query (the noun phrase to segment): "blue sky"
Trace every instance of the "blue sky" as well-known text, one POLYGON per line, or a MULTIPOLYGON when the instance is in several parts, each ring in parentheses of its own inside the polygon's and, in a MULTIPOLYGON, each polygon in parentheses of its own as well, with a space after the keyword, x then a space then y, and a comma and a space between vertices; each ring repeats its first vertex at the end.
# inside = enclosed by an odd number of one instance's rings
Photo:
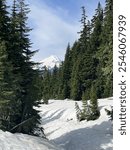
POLYGON ((105 0, 27 0, 29 4, 31 11, 29 15, 29 26, 33 29, 30 36, 31 40, 34 44, 32 45, 33 49, 39 49, 39 52, 32 58, 36 61, 39 61, 51 55, 55 55, 59 57, 59 58, 63 60, 64 58, 65 53, 66 49, 68 43, 72 44, 77 38, 78 40, 78 36, 77 32, 80 31, 80 25, 79 21, 81 17, 81 6, 85 6, 87 11, 87 15, 89 19, 93 16, 98 3, 100 1, 103 7, 104 7, 105 3, 105 0))

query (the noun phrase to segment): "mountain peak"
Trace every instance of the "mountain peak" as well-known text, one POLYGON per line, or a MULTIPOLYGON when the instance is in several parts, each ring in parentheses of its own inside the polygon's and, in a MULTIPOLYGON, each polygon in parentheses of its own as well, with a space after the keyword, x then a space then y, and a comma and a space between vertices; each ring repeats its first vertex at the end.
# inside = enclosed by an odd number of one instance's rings
POLYGON ((61 61, 57 56, 53 55, 49 56, 50 57, 43 59, 41 62, 40 60, 41 66, 40 64, 41 68, 46 67, 51 70, 52 69, 53 69, 55 65, 58 67, 60 66, 61 62, 61 61))

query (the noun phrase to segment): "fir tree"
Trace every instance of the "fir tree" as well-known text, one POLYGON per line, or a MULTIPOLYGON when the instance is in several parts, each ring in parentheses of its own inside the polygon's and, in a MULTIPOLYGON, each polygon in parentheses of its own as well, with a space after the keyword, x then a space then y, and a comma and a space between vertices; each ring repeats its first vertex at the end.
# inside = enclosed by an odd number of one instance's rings
POLYGON ((4 130, 9 130, 12 125, 12 116, 13 118, 15 114, 14 113, 12 107, 14 105, 15 95, 15 91, 16 89, 12 72, 12 66, 10 62, 8 60, 8 55, 6 49, 5 42, 0 41, 0 128, 4 130))
POLYGON ((77 102, 75 102, 75 107, 77 120, 80 121, 81 121, 81 111, 77 102))
POLYGON ((42 97, 45 104, 48 104, 48 100, 51 98, 51 94, 49 93, 52 93, 51 82, 51 72, 45 67, 44 66, 43 76, 42 85, 43 83, 42 90, 42 97))
POLYGON ((97 94, 98 98, 101 98, 103 95, 103 81, 101 68, 100 63, 99 63, 102 58, 98 58, 98 56, 97 56, 99 52, 100 47, 102 43, 102 38, 101 38, 103 27, 103 11, 102 7, 100 3, 98 3, 98 6, 96 10, 95 11, 95 15, 93 17, 92 22, 91 20, 92 31, 90 43, 91 43, 91 50, 93 54, 93 60, 95 63, 95 81, 94 81, 96 85, 97 94))
POLYGON ((90 115, 91 111, 90 110, 90 106, 88 105, 87 94, 86 96, 87 92, 85 92, 87 91, 83 92, 82 99, 82 106, 83 108, 82 113, 84 115, 82 115, 84 119, 85 120, 89 120, 90 115))
MULTIPOLYGON (((30 39, 28 38, 29 34, 27 33, 31 30, 27 27, 27 15, 29 11, 23 0, 20 0, 17 6, 18 10, 18 11, 17 15, 18 19, 16 23, 18 24, 18 30, 16 30, 17 28, 14 29, 18 35, 18 39, 20 39, 18 42, 19 57, 21 61, 18 65, 19 65, 19 71, 21 79, 20 80, 20 92, 18 96, 20 96, 20 104, 21 102, 20 111, 19 109, 20 113, 18 120, 17 125, 10 130, 13 132, 19 132, 31 134, 34 134, 34 130, 38 127, 40 116, 38 115, 38 111, 36 111, 33 107, 33 106, 37 106, 37 102, 39 99, 38 87, 36 84, 36 79, 38 76, 38 71, 33 69, 34 65, 34 63, 30 60, 33 55, 35 52, 30 50, 31 46, 30 39)), ((13 49, 16 50, 18 49, 13 49)))
POLYGON ((100 58, 100 63, 99 63, 102 73, 101 71, 102 76, 104 79, 103 85, 104 87, 104 97, 112 96, 113 86, 113 73, 112 68, 113 70, 112 63, 113 65, 112 61, 113 57, 112 59, 113 51, 113 36, 112 38, 113 32, 113 1, 111 0, 106 0, 106 6, 104 12, 104 20, 103 24, 102 37, 101 36, 102 42, 100 46, 100 49, 98 55, 99 60, 100 58))
POLYGON ((72 64, 71 53, 71 49, 69 44, 68 44, 66 52, 65 59, 63 65, 63 94, 64 100, 66 98, 70 98, 70 81, 72 68, 72 64))
POLYGON ((91 114, 89 118, 89 120, 93 120, 97 119, 100 115, 100 113, 98 109, 98 102, 96 93, 96 89, 95 89, 94 85, 92 85, 90 95, 90 104, 91 110, 91 114))
POLYGON ((7 43, 9 39, 9 36, 8 36, 10 32, 10 26, 9 28, 10 21, 9 14, 7 10, 7 8, 8 8, 6 4, 6 0, 0 0, 0 38, 3 42, 4 40, 7 48, 7 43))
POLYGON ((77 60, 74 64, 72 69, 71 80, 71 98, 75 100, 81 100, 82 93, 81 90, 81 84, 79 76, 79 72, 78 74, 80 68, 79 67, 79 59, 77 59, 77 60))

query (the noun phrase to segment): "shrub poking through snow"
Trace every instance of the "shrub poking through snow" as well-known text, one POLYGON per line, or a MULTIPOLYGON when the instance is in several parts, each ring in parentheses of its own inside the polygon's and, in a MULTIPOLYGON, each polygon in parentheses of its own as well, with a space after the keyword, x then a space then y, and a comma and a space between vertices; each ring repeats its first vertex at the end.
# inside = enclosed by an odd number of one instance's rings
POLYGON ((113 121, 113 107, 111 105, 111 110, 105 109, 106 112, 109 117, 110 120, 113 121))
POLYGON ((98 108, 98 103, 97 98, 96 91, 94 87, 95 86, 92 86, 90 94, 90 104, 88 104, 88 100, 86 100, 86 99, 83 95, 82 104, 83 109, 81 110, 78 105, 76 101, 75 106, 77 119, 78 121, 87 120, 87 121, 91 120, 95 120, 99 118, 100 114, 100 112, 98 108))

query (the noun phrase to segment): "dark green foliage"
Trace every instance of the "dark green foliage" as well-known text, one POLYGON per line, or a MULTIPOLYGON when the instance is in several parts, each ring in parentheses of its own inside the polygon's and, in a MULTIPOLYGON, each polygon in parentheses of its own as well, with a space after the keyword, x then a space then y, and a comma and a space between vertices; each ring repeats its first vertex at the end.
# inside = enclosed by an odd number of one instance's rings
POLYGON ((87 95, 86 97, 86 92, 83 93, 82 100, 82 110, 81 110, 76 102, 75 106, 77 119, 78 121, 87 120, 87 121, 91 120, 95 120, 99 118, 100 114, 100 112, 98 108, 98 103, 96 93, 96 91, 93 85, 90 92, 90 104, 88 104, 88 100, 86 99, 87 95))
POLYGON ((0 41, 0 128, 4 130, 8 130, 10 128, 11 122, 11 115, 13 115, 13 110, 11 110, 11 105, 13 101, 14 103, 15 95, 15 86, 13 82, 14 80, 12 72, 12 66, 10 62, 8 62, 8 53, 7 55, 6 47, 4 42, 0 41))
POLYGON ((27 19, 28 19, 27 15, 29 10, 24 0, 14 0, 10 16, 7 10, 6 1, 2 0, 0 3, 0 83, 0 112, 1 110, 0 117, 0 128, 13 132, 20 132, 30 134, 35 134, 35 130, 37 129, 40 122, 40 117, 37 110, 34 109, 34 106, 38 106, 38 102, 41 98, 40 90, 41 87, 39 83, 40 79, 39 72, 38 70, 34 69, 35 63, 31 61, 32 56, 34 55, 36 51, 31 51, 31 43, 29 37, 29 33, 30 29, 27 26, 27 19))
MULTIPOLYGON (((80 121, 82 120, 81 115, 81 108, 80 110, 79 106, 77 102, 75 102, 75 107, 77 120, 80 121)), ((84 121, 84 118, 83 119, 84 121)))
POLYGON ((6 5, 6 0, 0 0, 0 38, 3 42, 4 40, 6 45, 8 40, 9 40, 9 36, 8 35, 10 32, 10 26, 9 28, 10 19, 8 15, 9 15, 9 14, 7 10, 8 7, 6 5))
POLYGON ((71 98, 75 100, 80 100, 81 98, 82 93, 81 92, 81 85, 78 70, 79 72, 79 59, 76 59, 78 60, 74 63, 71 76, 71 84, 70 82, 71 86, 70 84, 71 88, 71 98))
POLYGON ((42 86, 43 84, 42 89, 42 94, 43 96, 42 97, 45 104, 48 104, 48 101, 50 97, 50 92, 52 95, 51 91, 52 93, 51 89, 50 85, 51 87, 51 73, 45 66, 43 74, 43 77, 42 86))
POLYGON ((83 110, 80 109, 78 103, 76 101, 75 105, 76 115, 78 121, 80 121, 87 120, 87 119, 89 115, 88 113, 89 113, 88 107, 86 105, 86 110, 83 109, 83 110), (88 110, 88 111, 87 112, 87 110, 88 110))
POLYGON ((35 51, 32 51, 30 50, 31 46, 30 40, 28 37, 28 32, 31 30, 26 26, 27 16, 29 10, 23 0, 20 0, 18 4, 18 10, 19 8, 18 16, 19 34, 20 41, 19 44, 19 49, 22 53, 22 64, 20 64, 20 68, 21 80, 20 84, 21 86, 21 99, 20 97, 21 105, 21 117, 19 120, 19 124, 28 120, 28 121, 17 128, 15 128, 15 132, 19 132, 33 134, 35 129, 38 128, 39 121, 40 117, 38 114, 38 113, 33 107, 33 106, 37 106, 37 103, 36 103, 40 98, 40 96, 38 92, 39 90, 37 85, 36 80, 38 77, 38 71, 33 69, 33 68, 35 64, 30 60, 33 55, 34 55, 35 51), (32 118, 34 119, 29 119, 32 118))
POLYGON ((99 64, 100 70, 100 72, 103 78, 105 79, 102 84, 104 89, 104 91, 102 97, 107 97, 112 96, 113 86, 113 65, 112 67, 113 63, 113 0, 106 0, 106 6, 104 12, 103 29, 102 28, 101 39, 102 41, 97 56, 100 60, 99 64))
POLYGON ((111 110, 105 109, 106 112, 109 117, 110 120, 113 121, 113 107, 111 105, 111 110))
POLYGON ((71 52, 70 45, 68 44, 66 52, 65 59, 63 66, 63 81, 62 79, 63 83, 62 82, 63 85, 63 97, 66 98, 70 98, 70 81, 71 77, 72 63, 71 52))
POLYGON ((98 118, 100 116, 100 112, 98 108, 98 102, 97 98, 96 89, 94 86, 95 85, 92 85, 90 93, 90 102, 91 114, 89 118, 90 120, 94 120, 98 118))

